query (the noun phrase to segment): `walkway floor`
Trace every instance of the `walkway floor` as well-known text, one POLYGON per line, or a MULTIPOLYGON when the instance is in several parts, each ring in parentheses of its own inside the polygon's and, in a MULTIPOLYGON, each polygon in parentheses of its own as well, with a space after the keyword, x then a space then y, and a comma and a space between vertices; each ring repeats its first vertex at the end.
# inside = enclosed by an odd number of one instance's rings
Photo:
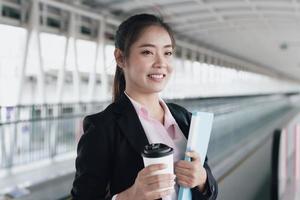
MULTIPOLYGON (((41 162, 36 163, 21 167, 9 170, 0 170, 0 200, 4 199, 4 194, 10 194, 16 197, 19 196, 17 199, 25 199, 30 196, 30 199, 41 199, 37 197, 33 198, 37 192, 47 197, 47 190, 51 191, 52 198, 41 198, 44 199, 53 199, 53 193, 54 191, 53 186, 62 184, 67 185, 70 189, 72 182, 70 179, 74 178, 75 166, 75 154, 71 153, 62 157, 56 158, 53 160, 48 160, 41 162), (68 181, 69 182, 63 183, 66 179, 61 181, 59 177, 64 177, 68 176, 68 181), (49 184, 51 181, 51 189, 49 189, 49 184), (60 180, 60 182, 57 181, 60 180)), ((58 197, 60 193, 66 191, 56 191, 58 197)))

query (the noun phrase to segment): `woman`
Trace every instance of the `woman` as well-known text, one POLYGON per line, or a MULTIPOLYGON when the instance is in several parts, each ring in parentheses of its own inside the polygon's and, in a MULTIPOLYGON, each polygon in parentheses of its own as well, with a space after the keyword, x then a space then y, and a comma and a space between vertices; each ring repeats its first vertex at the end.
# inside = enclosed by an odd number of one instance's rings
POLYGON ((187 140, 191 115, 187 110, 175 104, 167 104, 159 97, 159 93, 163 90, 171 75, 173 70, 171 62, 175 46, 175 41, 169 26, 156 16, 147 14, 139 14, 131 17, 122 23, 117 30, 115 40, 115 50, 114 54, 117 64, 114 82, 114 92, 113 103, 100 113, 88 116, 84 120, 84 133, 78 144, 78 155, 76 161, 76 173, 71 194, 74 199, 86 200, 97 199, 138 200, 168 199, 177 200, 178 186, 183 186, 192 188, 193 199, 217 199, 217 184, 207 163, 202 168, 199 156, 194 152, 188 152, 187 155, 192 158, 192 162, 183 161, 184 153, 187 140), (174 149, 174 174, 167 174, 153 175, 153 173, 166 167, 162 164, 152 165, 144 167, 141 153, 145 145, 151 143, 165 143, 174 149), (172 187, 176 189, 159 190, 172 187))

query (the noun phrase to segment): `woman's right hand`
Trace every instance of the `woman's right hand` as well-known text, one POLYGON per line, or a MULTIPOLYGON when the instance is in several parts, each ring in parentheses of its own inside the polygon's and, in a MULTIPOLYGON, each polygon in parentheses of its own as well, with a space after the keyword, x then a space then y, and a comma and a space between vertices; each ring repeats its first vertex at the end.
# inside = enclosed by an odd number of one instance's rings
POLYGON ((150 200, 159 199, 169 195, 174 191, 175 180, 174 180, 176 176, 173 174, 159 174, 153 175, 158 171, 166 168, 168 167, 164 164, 154 164, 146 167, 139 172, 136 179, 134 184, 131 189, 132 189, 131 194, 133 199, 150 200), (161 190, 159 189, 163 189, 165 188, 173 188, 171 189, 161 190))

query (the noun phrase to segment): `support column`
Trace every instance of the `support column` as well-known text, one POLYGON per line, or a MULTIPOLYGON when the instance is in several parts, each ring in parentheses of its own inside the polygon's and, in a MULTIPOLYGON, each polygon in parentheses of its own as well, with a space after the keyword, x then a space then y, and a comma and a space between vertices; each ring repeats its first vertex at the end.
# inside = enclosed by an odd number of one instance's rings
POLYGON ((65 81, 65 74, 67 62, 67 56, 69 49, 69 40, 70 40, 69 36, 66 36, 66 40, 64 54, 63 64, 60 69, 58 75, 57 83, 56 94, 56 102, 58 103, 62 103, 62 94, 63 88, 65 81))
POLYGON ((37 89, 38 87, 36 94, 36 102, 43 104, 45 103, 45 76, 42 57, 42 52, 41 45, 39 28, 40 24, 40 20, 39 1, 37 0, 33 0, 32 3, 32 9, 30 21, 31 32, 31 36, 30 36, 32 40, 36 45, 37 49, 38 69, 37 80, 37 89))
POLYGON ((40 19, 39 4, 38 0, 34 0, 33 3, 33 19, 32 17, 33 28, 37 44, 38 59, 39 63, 38 61, 39 68, 38 66, 39 72, 37 77, 38 83, 38 94, 40 98, 40 102, 38 103, 44 104, 46 103, 45 100, 46 99, 45 94, 45 75, 43 63, 42 54, 41 44, 40 37, 39 27, 40 23, 40 19))
POLYGON ((73 47, 74 45, 74 60, 75 58, 74 62, 75 64, 74 68, 75 67, 73 71, 73 82, 74 92, 75 100, 76 102, 80 102, 81 101, 80 94, 80 76, 78 66, 78 52, 76 43, 76 39, 74 37, 73 43, 74 43, 73 47))
POLYGON ((89 73, 88 91, 88 102, 93 102, 95 98, 94 99, 95 92, 96 80, 97 76, 96 78, 96 72, 97 74, 96 69, 98 64, 99 54, 99 42, 101 41, 97 41, 96 48, 94 64, 90 72, 89 73))
POLYGON ((72 13, 71 16, 71 37, 73 38, 71 42, 73 43, 73 52, 72 52, 74 56, 74 61, 73 76, 73 87, 75 99, 75 101, 80 102, 80 82, 80 78, 78 66, 78 56, 76 40, 76 17, 75 13, 72 13))
POLYGON ((75 15, 76 14, 72 13, 70 19, 69 27, 68 30, 68 34, 66 37, 66 42, 65 46, 63 64, 59 71, 57 82, 56 101, 58 103, 62 103, 63 99, 63 93, 66 75, 66 68, 70 54, 72 54, 74 59, 72 63, 73 67, 72 71, 73 87, 73 92, 75 99, 75 101, 79 102, 80 100, 80 90, 79 86, 80 82, 79 77, 79 72, 78 68, 77 55, 76 34, 76 26, 75 15), (72 50, 70 46, 74 47, 73 48, 72 50))
POLYGON ((32 9, 30 13, 31 13, 27 30, 27 34, 25 46, 24 55, 22 65, 20 70, 20 74, 18 87, 17 92, 17 100, 16 104, 18 105, 22 103, 23 91, 25 83, 25 76, 29 51, 31 41, 36 42, 37 46, 38 58, 38 66, 39 72, 37 76, 38 83, 38 90, 37 94, 39 95, 40 99, 40 103, 45 103, 45 77, 42 58, 40 39, 39 30, 39 1, 37 0, 33 0, 32 3, 32 9), (32 38, 34 38, 37 40, 32 40, 32 38))
POLYGON ((89 85, 88 87, 89 91, 88 95, 88 99, 90 102, 95 100, 95 94, 97 94, 97 92, 100 92, 103 96, 107 94, 106 87, 107 89, 107 75, 105 71, 105 63, 104 59, 105 53, 104 49, 105 41, 104 32, 105 34, 105 23, 104 19, 103 19, 99 21, 98 36, 96 49, 94 66, 93 67, 89 75, 89 85), (98 65, 102 69, 101 72, 101 91, 96 91, 95 90, 97 75, 97 69, 98 65))
POLYGON ((104 18, 101 22, 101 24, 100 29, 101 27, 100 36, 100 58, 100 63, 99 64, 102 70, 101 71, 101 100, 107 100, 108 96, 110 98, 108 95, 108 77, 106 69, 106 53, 105 49, 106 43, 105 35, 106 25, 106 21, 104 18))
POLYGON ((33 30, 28 29, 27 32, 26 40, 25 45, 24 54, 22 63, 21 68, 22 69, 18 70, 20 74, 19 75, 19 80, 17 92, 17 96, 16 105, 20 105, 21 103, 22 98, 23 94, 23 87, 25 83, 24 83, 26 67, 27 67, 27 63, 29 48, 29 44, 31 39, 32 31, 33 30))

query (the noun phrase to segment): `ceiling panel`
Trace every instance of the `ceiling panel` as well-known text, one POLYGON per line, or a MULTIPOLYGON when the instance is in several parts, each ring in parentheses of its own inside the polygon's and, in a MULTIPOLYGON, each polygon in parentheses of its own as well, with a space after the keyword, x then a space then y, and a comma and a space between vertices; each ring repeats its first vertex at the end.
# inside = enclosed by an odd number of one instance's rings
POLYGON ((265 67, 279 71, 293 77, 300 78, 300 0, 150 0, 146 1, 138 0, 114 0, 110 1, 104 0, 86 0, 92 6, 98 5, 98 9, 105 9, 118 14, 121 19, 134 13, 141 12, 149 12, 163 15, 166 19, 173 27, 176 32, 195 42, 224 52, 230 55, 234 55, 265 67), (286 42, 287 49, 279 48, 286 42))

